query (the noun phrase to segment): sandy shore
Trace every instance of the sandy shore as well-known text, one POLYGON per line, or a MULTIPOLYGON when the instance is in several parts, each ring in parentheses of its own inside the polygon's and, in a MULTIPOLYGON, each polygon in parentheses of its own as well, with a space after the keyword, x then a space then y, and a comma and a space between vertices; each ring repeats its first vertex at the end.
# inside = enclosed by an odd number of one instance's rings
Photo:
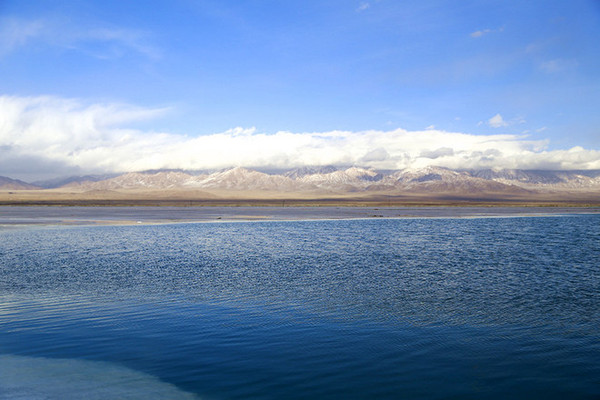
POLYGON ((247 221, 268 220, 276 221, 293 220, 355 219, 372 218, 456 218, 561 215, 584 213, 600 213, 600 207, 584 207, 496 206, 419 206, 389 207, 364 207, 334 206, 310 207, 240 206, 236 207, 218 206, 191 207, 153 206, 114 207, 48 206, 0 206, 0 225, 69 225, 148 224, 202 222, 247 221))

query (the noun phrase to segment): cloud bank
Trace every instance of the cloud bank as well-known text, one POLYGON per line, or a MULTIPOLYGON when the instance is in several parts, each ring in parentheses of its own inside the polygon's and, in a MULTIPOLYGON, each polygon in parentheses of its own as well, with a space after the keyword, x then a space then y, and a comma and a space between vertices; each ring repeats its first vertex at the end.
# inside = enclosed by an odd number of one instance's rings
POLYGON ((164 168, 198 170, 226 168, 236 166, 279 169, 306 166, 331 165, 348 166, 352 165, 384 169, 418 168, 433 165, 457 169, 480 168, 559 169, 600 169, 600 151, 575 147, 570 149, 547 151, 547 141, 534 141, 522 136, 501 134, 493 135, 478 135, 437 130, 409 131, 402 129, 388 130, 312 132, 298 133, 283 131, 272 134, 262 133, 254 129, 235 128, 224 132, 201 136, 183 135, 127 128, 138 121, 161 117, 170 110, 146 108, 123 104, 99 104, 48 96, 36 97, 22 97, 0 96, 0 175, 27 179, 53 177, 70 174, 122 172, 164 168))

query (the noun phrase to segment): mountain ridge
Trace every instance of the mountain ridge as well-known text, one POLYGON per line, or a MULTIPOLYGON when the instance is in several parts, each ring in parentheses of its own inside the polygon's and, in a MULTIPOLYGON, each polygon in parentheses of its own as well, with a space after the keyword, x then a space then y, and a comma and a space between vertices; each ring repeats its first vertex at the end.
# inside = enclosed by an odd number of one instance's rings
POLYGON ((42 187, 35 185, 16 179, 14 179, 4 176, 0 176, 0 190, 32 190, 39 189, 42 187))
POLYGON ((75 190, 79 192, 126 190, 216 190, 233 191, 304 192, 341 194, 378 192, 387 193, 411 193, 480 194, 491 193, 510 194, 584 192, 600 193, 600 170, 576 171, 523 170, 509 169, 452 170, 448 168, 431 166, 418 169, 407 169, 392 171, 378 171, 370 168, 354 167, 340 168, 331 166, 298 168, 278 173, 268 173, 242 167, 235 167, 214 172, 175 170, 157 170, 110 175, 92 175, 42 182, 35 185, 5 177, 0 177, 0 190, 27 190, 54 189, 75 190), (55 182, 54 186, 48 183, 55 182))

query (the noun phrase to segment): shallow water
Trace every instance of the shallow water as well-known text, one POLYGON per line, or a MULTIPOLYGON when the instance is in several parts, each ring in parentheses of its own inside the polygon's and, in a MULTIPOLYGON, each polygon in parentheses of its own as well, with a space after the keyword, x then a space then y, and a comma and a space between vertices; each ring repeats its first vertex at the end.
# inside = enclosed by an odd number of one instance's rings
POLYGON ((0 231, 0 363, 0 377, 0 398, 80 398, 83 391, 103 398, 191 397, 214 399, 261 398, 594 398, 600 396, 600 215, 572 215, 539 217, 458 219, 454 218, 389 219, 79 227, 15 227, 0 231))
POLYGON ((378 207, 338 207, 334 206, 292 207, 229 206, 181 207, 155 206, 107 207, 90 207, 74 206, 70 207, 50 206, 0 206, 0 226, 29 225, 58 225, 131 224, 194 222, 248 221, 265 220, 307 220, 342 219, 399 218, 422 217, 432 218, 445 217, 493 217, 516 216, 585 214, 600 214, 600 207, 504 207, 466 206, 454 207, 432 206, 378 207))

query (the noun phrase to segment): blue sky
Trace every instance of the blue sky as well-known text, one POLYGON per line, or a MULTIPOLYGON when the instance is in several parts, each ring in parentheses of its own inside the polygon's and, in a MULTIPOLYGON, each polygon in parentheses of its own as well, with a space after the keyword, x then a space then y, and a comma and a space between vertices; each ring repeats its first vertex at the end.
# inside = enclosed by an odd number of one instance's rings
MULTIPOLYGON (((245 136, 275 136, 280 131, 313 137, 337 131, 346 132, 355 142, 343 142, 349 147, 365 145, 362 155, 340 157, 345 164, 365 163, 367 153, 384 148, 390 162, 372 166, 404 166, 400 157, 371 137, 369 143, 354 140, 374 130, 384 137, 400 133, 407 137, 422 137, 424 147, 453 148, 456 132, 474 140, 506 138, 534 153, 566 151, 575 147, 585 149, 583 168, 600 167, 597 151, 600 144, 600 2, 591 0, 559 1, 312 1, 27 1, 5 0, 0 2, 0 96, 4 96, 4 132, 0 143, 13 167, 0 161, 0 175, 32 173, 13 166, 37 157, 42 165, 58 165, 89 170, 77 150, 96 151, 99 136, 115 141, 158 141, 154 151, 150 144, 137 157, 153 158, 152 151, 161 152, 171 144, 213 138, 241 127, 245 136), (44 133, 45 147, 55 148, 55 153, 36 147, 31 126, 47 126, 43 118, 58 121, 53 129, 71 127, 67 136, 50 131, 44 133), (77 138, 82 142, 62 153, 57 150, 77 138), (18 140, 19 129, 28 130, 29 139, 18 140), (77 125, 86 117, 94 127, 77 125)), ((267 166, 290 166, 296 162, 279 154, 265 161, 249 158, 248 163, 267 166)), ((126 168, 150 166, 211 167, 203 163, 180 164, 163 160, 126 168)), ((529 163, 497 162, 499 167, 544 167, 543 161, 529 163)), ((125 163, 113 162, 99 168, 109 170, 125 168, 125 163)), ((549 167, 566 168, 578 165, 554 163, 549 167)), ((449 158, 443 165, 460 166, 449 158)), ((478 147, 469 147, 471 153, 485 151, 478 147)))

